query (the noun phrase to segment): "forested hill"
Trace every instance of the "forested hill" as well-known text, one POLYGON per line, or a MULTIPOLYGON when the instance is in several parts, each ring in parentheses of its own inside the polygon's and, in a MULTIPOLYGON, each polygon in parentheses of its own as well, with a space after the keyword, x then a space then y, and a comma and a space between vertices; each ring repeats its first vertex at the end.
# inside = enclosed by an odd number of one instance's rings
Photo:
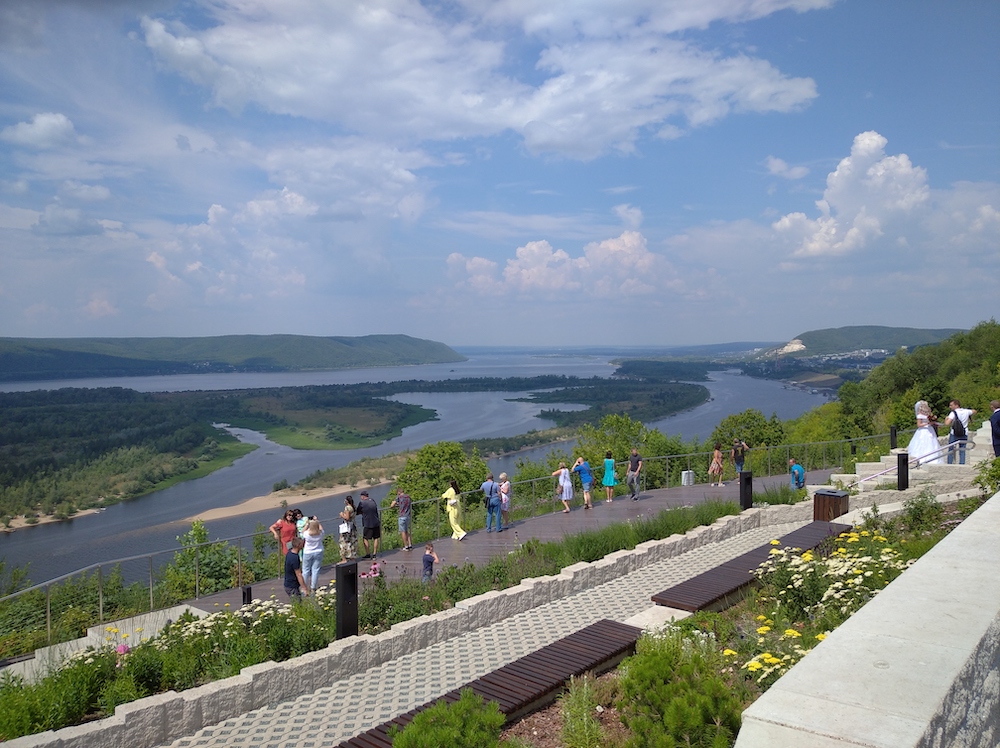
POLYGON ((800 356, 811 356, 843 353, 865 349, 881 349, 895 351, 902 347, 911 348, 918 346, 938 343, 963 330, 956 329, 925 329, 879 326, 850 326, 805 332, 796 337, 804 344, 805 349, 794 354, 800 356))
POLYGON ((297 371, 458 362, 466 358, 444 344, 403 335, 372 335, 357 337, 318 337, 295 335, 232 335, 227 336, 188 338, 70 338, 63 339, 0 338, 0 381, 13 381, 236 371, 297 371))

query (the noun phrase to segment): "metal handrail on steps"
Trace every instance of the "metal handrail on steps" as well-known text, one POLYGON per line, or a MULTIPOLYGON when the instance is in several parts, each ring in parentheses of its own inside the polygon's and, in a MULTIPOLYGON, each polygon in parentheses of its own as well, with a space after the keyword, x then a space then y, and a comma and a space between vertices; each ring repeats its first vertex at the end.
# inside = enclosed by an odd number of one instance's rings
MULTIPOLYGON (((907 460, 907 467, 920 467, 921 464, 928 463, 956 449, 960 448, 967 451, 975 448, 976 444, 971 440, 957 440, 957 441, 946 444, 931 452, 918 457, 907 460)), ((899 471, 899 465, 897 465, 865 477, 847 485, 847 489, 854 488, 867 481, 895 472, 899 471)), ((897 454, 908 454, 904 451, 897 454)))

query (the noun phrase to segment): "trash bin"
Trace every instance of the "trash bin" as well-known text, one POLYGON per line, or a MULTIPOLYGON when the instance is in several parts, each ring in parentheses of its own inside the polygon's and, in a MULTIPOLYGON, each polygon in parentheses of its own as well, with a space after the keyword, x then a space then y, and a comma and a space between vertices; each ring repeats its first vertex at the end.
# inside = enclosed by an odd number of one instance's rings
POLYGON ((682 475, 681 486, 693 486, 695 482, 695 476, 694 471, 690 470, 682 471, 682 475))
POLYGON ((843 490, 827 489, 818 489, 815 493, 813 499, 813 520, 830 522, 837 517, 844 515, 849 511, 849 493, 843 490))

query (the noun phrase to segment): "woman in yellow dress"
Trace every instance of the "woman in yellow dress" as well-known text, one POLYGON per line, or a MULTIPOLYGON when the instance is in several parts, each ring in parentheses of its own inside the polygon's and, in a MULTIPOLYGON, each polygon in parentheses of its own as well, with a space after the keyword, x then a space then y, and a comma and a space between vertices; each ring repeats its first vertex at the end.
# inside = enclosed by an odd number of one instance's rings
POLYGON ((460 525, 461 511, 461 505, 459 495, 460 491, 456 480, 450 480, 450 486, 441 497, 446 501, 446 507, 450 524, 453 530, 452 538, 461 541, 467 534, 460 525))

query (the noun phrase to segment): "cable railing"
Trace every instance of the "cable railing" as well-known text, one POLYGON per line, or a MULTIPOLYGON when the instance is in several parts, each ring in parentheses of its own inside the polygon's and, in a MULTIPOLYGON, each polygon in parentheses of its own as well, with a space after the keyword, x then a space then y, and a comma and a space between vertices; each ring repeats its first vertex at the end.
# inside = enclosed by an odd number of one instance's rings
MULTIPOLYGON (((0 660, 15 649, 24 651, 80 636, 86 627, 158 610, 227 589, 244 588, 262 580, 271 580, 283 574, 283 558, 270 531, 263 531, 93 564, 0 598, 0 660)), ((744 469, 761 476, 787 473, 789 459, 794 458, 808 471, 844 465, 846 461, 887 454, 895 441, 895 433, 843 440, 754 447, 746 453, 744 469)), ((712 451, 643 458, 639 487, 642 491, 708 483, 712 451)), ((512 482, 510 522, 562 510, 555 477, 546 476, 512 482)), ((440 497, 412 499, 412 543, 421 543, 451 534, 444 502, 440 497)), ((486 508, 479 487, 461 492, 462 527, 467 531, 486 527, 486 508)), ((326 529, 324 564, 341 561, 338 544, 340 517, 321 519, 326 529)), ((401 548, 400 536, 395 530, 396 509, 382 508, 382 550, 401 548)), ((603 464, 592 465, 595 499, 602 497, 603 464)), ((625 491, 624 474, 627 463, 618 462, 616 495, 625 491)), ((726 450, 723 480, 737 478, 726 450)), ((577 498, 581 489, 579 476, 574 474, 574 487, 577 498)))

